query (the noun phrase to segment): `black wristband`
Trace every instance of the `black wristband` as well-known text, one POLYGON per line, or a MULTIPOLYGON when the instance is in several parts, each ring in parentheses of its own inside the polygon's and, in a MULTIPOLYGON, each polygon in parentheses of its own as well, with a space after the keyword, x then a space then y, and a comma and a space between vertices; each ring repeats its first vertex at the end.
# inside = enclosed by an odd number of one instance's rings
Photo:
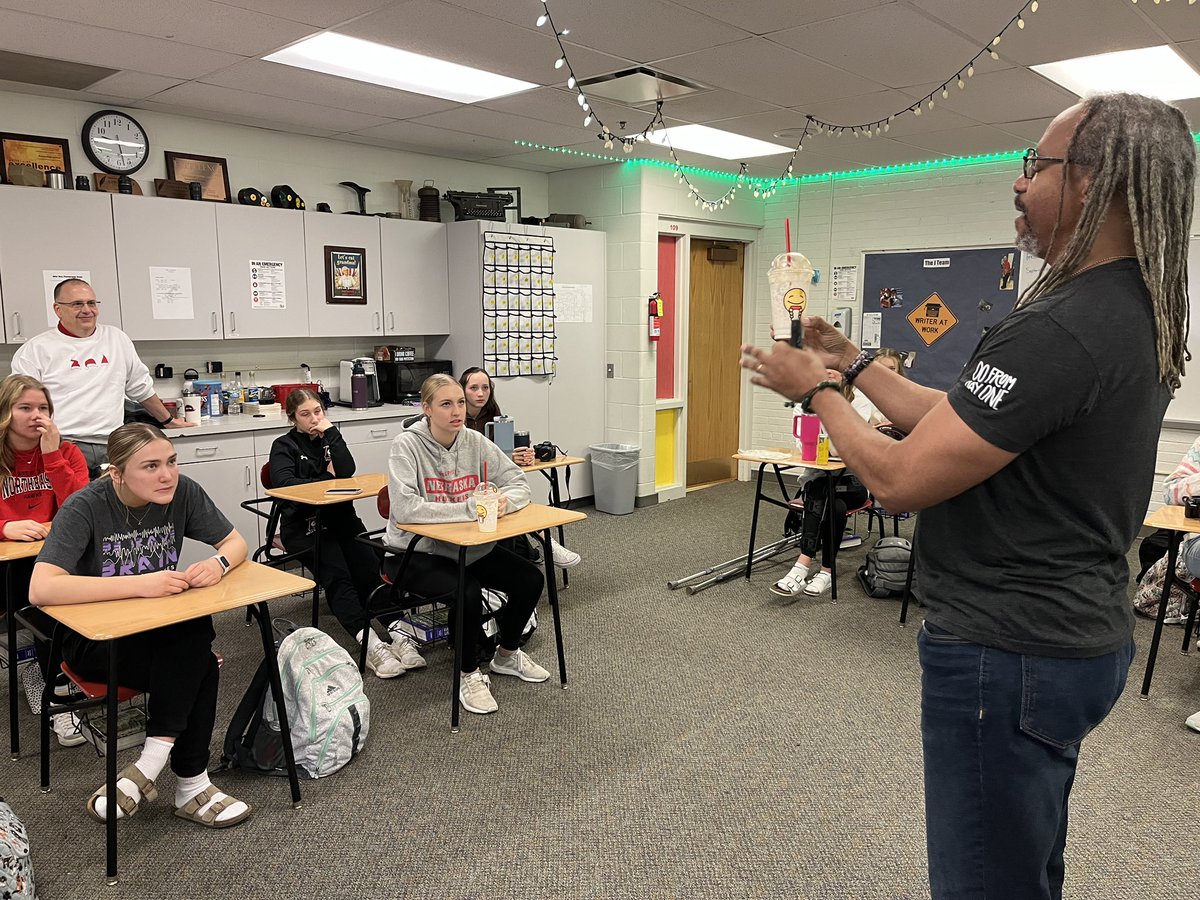
POLYGON ((820 390, 830 388, 840 390, 842 386, 841 383, 827 380, 819 383, 809 392, 803 396, 799 402, 802 412, 807 414, 811 412, 811 403, 813 398, 820 390))
POLYGON ((853 362, 842 372, 844 383, 848 385, 852 383, 870 363, 874 361, 874 356, 868 354, 866 350, 862 350, 853 362))
POLYGON ((163 428, 169 425, 174 420, 174 416, 169 413, 168 414, 167 418, 163 420, 156 423, 159 428, 163 428))

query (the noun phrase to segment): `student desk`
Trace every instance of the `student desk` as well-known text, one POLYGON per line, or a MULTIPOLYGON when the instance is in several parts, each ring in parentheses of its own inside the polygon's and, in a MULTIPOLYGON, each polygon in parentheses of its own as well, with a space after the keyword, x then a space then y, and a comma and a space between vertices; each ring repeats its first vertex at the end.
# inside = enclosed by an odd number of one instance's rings
MULTIPOLYGON (((546 559, 551 561, 552 570, 551 529, 586 519, 586 515, 580 512, 532 503, 522 509, 499 517, 496 532, 482 532, 476 521, 433 524, 416 523, 400 524, 396 527, 412 535, 407 548, 410 553, 418 538, 425 537, 458 546, 458 586, 455 598, 456 619, 452 692, 451 732, 459 732, 459 696, 463 650, 463 611, 465 599, 465 576, 467 548, 538 532, 546 559)), ((567 682, 556 580, 550 576, 546 581, 549 602, 552 610, 561 684, 565 690, 567 682)))
MULTIPOLYGON (((227 573, 217 585, 189 590, 180 594, 152 599, 138 598, 81 604, 43 606, 42 610, 58 622, 90 640, 109 642, 109 661, 107 690, 106 796, 116 797, 117 767, 117 639, 196 618, 252 605, 260 624, 264 654, 269 664, 272 694, 275 700, 294 808, 300 808, 300 793, 267 601, 307 590, 313 584, 309 579, 246 560, 227 573)), ((116 803, 108 803, 106 826, 106 872, 109 883, 115 884, 117 877, 116 803)))
POLYGON ((322 536, 321 513, 324 507, 366 498, 374 499, 382 488, 387 485, 387 475, 376 473, 337 479, 316 481, 287 487, 266 489, 265 493, 275 499, 293 502, 313 507, 315 516, 315 530, 313 550, 313 627, 317 627, 319 616, 320 580, 320 553, 322 536), (338 490, 358 490, 354 494, 330 493, 338 490))
POLYGON ((16 625, 11 575, 11 561, 36 557, 43 547, 43 541, 0 541, 0 565, 4 566, 3 586, 5 597, 8 663, 10 748, 12 760, 19 758, 18 692, 18 675, 16 625))
MULTIPOLYGON (((1186 517, 1182 506, 1164 505, 1144 519, 1144 525, 1150 528, 1170 530, 1173 534, 1168 544, 1167 569, 1157 614, 1140 696, 1142 700, 1148 699, 1149 692, 1167 607, 1170 587, 1180 581, 1175 575, 1179 543, 1183 535, 1200 533, 1200 519, 1190 519, 1186 517)), ((1193 608, 1186 628, 1182 652, 1187 653, 1192 630, 1194 612, 1193 608)), ((1183 587, 1190 588, 1185 582, 1183 587)))
MULTIPOLYGON (((801 468, 825 472, 827 486, 826 512, 832 512, 837 480, 847 467, 838 459, 823 464, 812 461, 804 461, 794 449, 770 448, 766 455, 752 451, 735 453, 733 459, 758 464, 754 505, 745 572, 745 579, 749 580, 754 559, 754 551, 760 504, 764 501, 790 511, 789 503, 792 498, 783 482, 782 473, 784 469, 801 468), (777 499, 763 492, 763 477, 766 466, 772 466, 783 500, 777 499)), ((835 533, 834 515, 826 515, 827 525, 826 541, 832 550, 832 600, 837 601, 837 559, 836 550, 841 536, 835 533)))
MULTIPOLYGON (((560 491, 558 472, 559 468, 568 468, 567 474, 569 479, 569 467, 587 462, 584 458, 568 456, 558 456, 551 460, 545 461, 538 461, 528 466, 521 466, 522 471, 526 473, 540 472, 548 480, 551 493, 551 506, 558 508, 563 508, 560 491)), ((558 528, 559 543, 565 545, 563 530, 561 524, 558 528)), ((569 583, 568 570, 563 569, 562 574, 565 588, 569 583)), ((546 569, 549 573, 555 568, 551 559, 551 565, 546 569)))

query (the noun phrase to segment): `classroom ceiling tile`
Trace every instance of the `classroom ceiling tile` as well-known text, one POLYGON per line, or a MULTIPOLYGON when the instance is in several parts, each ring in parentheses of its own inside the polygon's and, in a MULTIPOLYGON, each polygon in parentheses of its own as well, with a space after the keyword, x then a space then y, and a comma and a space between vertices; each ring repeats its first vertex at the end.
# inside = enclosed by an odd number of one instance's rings
POLYGON ((456 109, 411 119, 413 123, 456 131, 509 140, 520 139, 550 145, 570 144, 586 139, 589 133, 581 124, 558 124, 501 112, 494 110, 461 106, 456 109))
POLYGON ((966 156, 1023 149, 1020 139, 1005 131, 986 125, 975 125, 962 128, 956 128, 920 135, 914 135, 905 139, 905 143, 942 155, 951 156, 966 156))
MULTIPOLYGON (((779 107, 747 95, 719 90, 713 90, 667 100, 664 104, 664 114, 689 122, 705 124, 721 127, 718 123, 723 120, 758 113, 766 113, 779 107)), ((645 108, 650 111, 654 107, 648 103, 645 108)))
POLYGON ((726 0, 676 0, 681 6, 740 27, 754 34, 762 35, 886 5, 896 0, 806 0, 802 3, 795 0, 758 0, 752 3, 731 3, 726 0))
MULTIPOLYGON (((246 10, 250 10, 323 28, 328 28, 354 19, 364 14, 394 4, 394 0, 313 0, 222 0, 223 4, 246 10)), ((104 2, 104 0, 91 0, 91 2, 104 2)))
POLYGON ((263 95, 195 82, 190 82, 167 90, 155 96, 154 101, 162 103, 177 103, 184 106, 259 118, 264 126, 296 124, 331 132, 354 131, 387 122, 387 118, 293 100, 274 98, 266 99, 263 95))
MULTIPOLYGON (((329 128, 296 121, 287 122, 264 120, 260 115, 188 106, 175 102, 166 103, 153 99, 132 102, 127 106, 133 109, 145 109, 172 115, 208 120, 224 124, 234 124, 286 133, 323 137, 334 137, 339 133, 329 128)), ((190 146, 188 147, 160 148, 219 154, 224 149, 219 146, 190 146)))
POLYGON ((1053 119, 1053 116, 1017 121, 996 123, 995 127, 1013 135, 1023 141, 1026 147, 1036 145, 1053 119))
POLYGON ((465 133, 421 124, 409 121, 387 123, 354 130, 357 135, 388 141, 394 147, 464 159, 477 159, 509 153, 514 149, 511 140, 465 133))
MULTIPOLYGON (((545 87, 474 104, 472 108, 499 112, 580 128, 580 135, 598 132, 600 127, 594 123, 586 129, 581 125, 585 115, 578 103, 576 93, 562 87, 545 87)), ((649 114, 641 110, 601 100, 597 101, 593 99, 589 103, 593 111, 614 131, 618 131, 618 122, 623 120, 639 130, 649 121, 649 114)))

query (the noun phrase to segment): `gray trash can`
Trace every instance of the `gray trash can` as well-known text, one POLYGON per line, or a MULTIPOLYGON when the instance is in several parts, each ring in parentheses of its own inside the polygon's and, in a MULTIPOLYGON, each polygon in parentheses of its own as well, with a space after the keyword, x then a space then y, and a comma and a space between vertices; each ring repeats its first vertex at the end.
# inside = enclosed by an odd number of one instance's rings
POLYGON ((598 511, 618 515, 628 514, 634 512, 637 481, 637 468, 640 446, 617 443, 600 443, 590 445, 595 506, 598 511))

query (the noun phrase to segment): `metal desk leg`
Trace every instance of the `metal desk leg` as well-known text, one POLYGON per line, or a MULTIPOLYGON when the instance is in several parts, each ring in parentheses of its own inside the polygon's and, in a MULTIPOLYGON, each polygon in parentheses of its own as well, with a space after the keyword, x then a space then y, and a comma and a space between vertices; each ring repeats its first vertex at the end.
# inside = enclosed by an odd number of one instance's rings
POLYGON ((841 534, 835 534, 835 519, 836 487, 837 479, 833 471, 827 469, 826 473, 827 493, 826 503, 827 527, 827 547, 831 562, 831 584, 832 588, 831 601, 837 603, 838 595, 837 557, 840 548, 841 534))
POLYGON ((315 532, 313 550, 313 578, 314 582, 313 595, 312 627, 317 628, 319 617, 319 605, 321 585, 320 577, 322 524, 321 519, 321 506, 316 506, 315 511, 315 532))
POLYGON ((114 886, 117 882, 117 798, 118 690, 117 665, 117 640, 108 640, 108 678, 106 702, 106 799, 106 869, 107 883, 114 886))
POLYGON ((907 570, 900 617, 900 627, 906 627, 908 610, 912 594, 911 591, 915 568, 916 548, 916 531, 914 527, 913 537, 911 542, 910 559, 907 570))
POLYGON ((755 541, 759 514, 759 508, 762 495, 762 483, 766 462, 759 463, 751 528, 750 532, 745 575, 746 580, 750 579, 753 562, 755 541))
POLYGON ((8 661, 9 707, 9 718, 11 759, 15 760, 19 758, 19 739, 17 657, 17 645, 15 615, 12 587, 11 563, 4 563, 4 574, 3 583, 5 594, 8 661))
POLYGON ((1176 562, 1179 542, 1181 537, 1180 532, 1173 532, 1168 545, 1167 568, 1165 576, 1151 644, 1147 658, 1147 663, 1140 696, 1141 700, 1147 700, 1163 626, 1169 597, 1169 592, 1175 578, 1176 562))
MULTIPOLYGON (((562 508, 558 474, 558 469, 543 470, 548 473, 551 492, 551 504, 556 508, 562 508)), ((543 557, 548 561, 547 572, 552 574, 550 580, 554 578, 553 572, 558 567, 554 567, 552 554, 547 554, 543 557)), ((565 589, 569 584, 569 578, 568 569, 562 569, 563 585, 565 589)), ((559 543, 565 546, 565 539, 563 526, 559 525, 558 530, 559 543)))
MULTIPOLYGON (((467 547, 459 547, 458 558, 458 584, 455 597, 455 606, 456 614, 455 621, 454 658, 452 688, 451 733, 459 733, 459 694, 461 686, 461 664, 463 660, 465 595, 465 576, 467 547)), ((471 639, 474 646, 475 637, 471 639)))
POLYGON ((302 809, 302 803, 294 755, 280 674, 274 637, 272 633, 268 604, 264 601, 252 606, 255 616, 259 622, 265 659, 267 660, 272 693, 274 698, 291 792, 293 809, 302 809))
MULTIPOLYGON (((548 598, 551 608, 553 617, 561 685, 564 690, 567 686, 564 646, 561 628, 559 601, 555 582, 552 576, 547 581, 548 598)), ((545 529, 540 535, 545 553, 550 551, 551 529, 545 529)))

